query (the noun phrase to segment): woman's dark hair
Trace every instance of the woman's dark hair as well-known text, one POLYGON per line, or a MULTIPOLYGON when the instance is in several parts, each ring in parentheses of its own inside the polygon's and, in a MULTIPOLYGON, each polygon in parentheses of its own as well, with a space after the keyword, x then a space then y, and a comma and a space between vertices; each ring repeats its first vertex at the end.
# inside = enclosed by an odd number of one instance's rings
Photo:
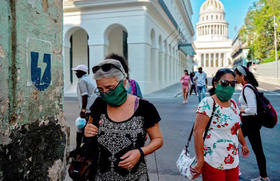
POLYGON ((191 78, 195 76, 195 73, 193 72, 191 72, 190 75, 191 78))
POLYGON ((243 66, 240 66, 243 68, 247 75, 242 74, 237 68, 235 70, 236 74, 240 75, 238 76, 244 75, 245 82, 246 80, 248 84, 249 83, 255 87, 258 87, 259 85, 259 84, 252 72, 248 70, 249 69, 243 66))
POLYGON ((235 78, 235 74, 231 69, 225 68, 221 68, 223 69, 219 69, 215 75, 212 80, 212 85, 213 87, 209 90, 210 96, 214 95, 215 93, 216 88, 215 88, 214 84, 215 82, 218 83, 220 81, 221 77, 225 75, 226 74, 230 74, 234 76, 235 78))
POLYGON ((124 69, 126 74, 127 74, 127 78, 129 79, 129 69, 127 64, 127 60, 122 56, 115 53, 112 53, 108 55, 104 58, 107 59, 114 59, 119 61, 122 65, 124 69))
POLYGON ((186 75, 189 75, 188 70, 185 69, 184 72, 188 74, 186 75))

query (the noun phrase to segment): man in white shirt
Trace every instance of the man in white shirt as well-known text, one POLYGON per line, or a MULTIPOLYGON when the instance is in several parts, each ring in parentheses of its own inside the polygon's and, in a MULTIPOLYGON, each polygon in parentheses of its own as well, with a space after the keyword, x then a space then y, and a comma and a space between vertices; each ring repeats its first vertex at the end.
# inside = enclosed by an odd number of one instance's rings
MULTIPOLYGON (((74 71, 78 79, 77 89, 77 93, 79 101, 80 109, 81 109, 80 113, 80 117, 83 118, 85 118, 88 122, 88 120, 90 113, 90 108, 91 106, 94 102, 97 97, 97 96, 94 92, 97 86, 96 87, 96 82, 88 76, 87 71, 88 73, 88 67, 85 65, 79 65, 74 68, 71 69, 74 71)), ((84 133, 77 132, 77 139, 76 137, 77 144, 77 148, 80 146, 83 134, 84 133)))
POLYGON ((195 80, 193 81, 196 81, 197 86, 197 90, 199 102, 205 97, 206 90, 207 86, 207 77, 206 73, 202 71, 202 67, 199 67, 197 72, 193 79, 195 80))

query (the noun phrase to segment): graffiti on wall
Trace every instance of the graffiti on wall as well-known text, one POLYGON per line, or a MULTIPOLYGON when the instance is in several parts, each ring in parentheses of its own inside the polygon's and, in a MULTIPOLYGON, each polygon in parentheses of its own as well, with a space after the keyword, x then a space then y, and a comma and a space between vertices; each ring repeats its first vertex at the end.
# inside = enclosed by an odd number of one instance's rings
POLYGON ((50 85, 51 81, 51 54, 44 54, 43 59, 43 61, 46 65, 44 69, 43 68, 38 66, 39 58, 39 52, 31 52, 31 79, 34 85, 38 90, 42 91, 44 90, 50 85))
POLYGON ((51 51, 52 49, 51 42, 43 40, 31 38, 27 38, 27 48, 28 46, 27 55, 27 59, 28 73, 30 77, 28 80, 30 80, 28 84, 29 86, 33 85, 37 89, 40 91, 44 91, 45 90, 51 85, 52 61, 52 56, 51 51))

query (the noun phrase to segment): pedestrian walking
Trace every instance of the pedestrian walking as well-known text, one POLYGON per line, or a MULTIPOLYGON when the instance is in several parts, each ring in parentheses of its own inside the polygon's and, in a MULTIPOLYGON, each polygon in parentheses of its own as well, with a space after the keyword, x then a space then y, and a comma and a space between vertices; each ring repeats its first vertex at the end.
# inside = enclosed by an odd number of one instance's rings
POLYGON ((114 53, 113 53, 109 55, 104 59, 114 59, 120 61, 120 62, 122 65, 125 71, 125 72, 127 75, 128 84, 126 84, 126 87, 128 94, 131 94, 136 96, 140 98, 142 98, 142 93, 139 85, 137 81, 130 78, 129 74, 129 70, 127 62, 124 57, 114 53))
POLYGON ((203 181, 239 181, 239 169, 238 142, 241 144, 242 154, 245 158, 250 153, 240 127, 241 122, 239 114, 239 109, 232 97, 235 90, 235 73, 229 69, 219 69, 212 81, 213 88, 209 90, 211 97, 206 97, 199 104, 196 116, 194 130, 194 141, 197 163, 191 170, 191 171, 195 178, 202 174, 203 181), (208 130, 205 140, 203 138, 203 133, 208 130))
POLYGON ((202 71, 202 67, 199 67, 198 70, 199 71, 195 74, 194 79, 195 80, 197 84, 196 87, 197 85, 197 90, 199 102, 205 97, 206 90, 207 86, 207 77, 206 73, 202 71))
MULTIPOLYGON (((90 113, 90 107, 93 103, 95 100, 97 96, 94 91, 95 91, 97 87, 95 81, 89 77, 87 73, 88 72, 88 68, 86 65, 82 65, 82 64, 71 69, 76 72, 75 73, 78 79, 77 90, 77 94, 79 102, 80 112, 80 117, 85 119, 88 120, 90 113)), ((76 140, 76 148, 79 148, 81 144, 83 135, 82 130, 83 129, 77 129, 76 140)))
POLYGON ((97 171, 95 177, 95 181, 122 180, 136 180, 149 181, 147 168, 144 156, 152 153, 163 145, 163 139, 159 125, 160 117, 154 105, 138 97, 127 93, 125 87, 127 83, 126 74, 120 62, 112 59, 107 59, 92 68, 97 84, 100 93, 100 97, 96 99, 96 100, 91 108, 91 116, 96 123, 97 120, 98 124, 87 124, 85 128, 85 137, 92 137, 96 138, 97 142, 98 157, 97 162, 97 171), (150 142, 145 145, 145 138, 147 132, 150 138, 150 142))
POLYGON ((191 84, 190 94, 189 94, 191 97, 192 91, 194 91, 196 96, 197 96, 196 80, 195 82, 194 78, 195 74, 193 71, 190 75, 190 86, 191 84))
POLYGON ((267 174, 266 165, 266 160, 262 144, 260 131, 261 127, 261 121, 257 113, 257 99, 256 95, 253 90, 258 88, 258 83, 253 74, 246 67, 242 66, 238 66, 235 70, 237 83, 242 84, 243 88, 239 97, 239 102, 242 121, 242 125, 241 127, 245 137, 248 136, 249 141, 251 145, 257 161, 260 176, 254 179, 251 179, 251 181, 268 181, 270 180, 267 174))
POLYGON ((181 78, 180 80, 182 87, 183 98, 183 102, 184 104, 187 103, 188 99, 187 101, 188 96, 189 88, 190 77, 188 73, 188 70, 184 70, 184 74, 181 78))

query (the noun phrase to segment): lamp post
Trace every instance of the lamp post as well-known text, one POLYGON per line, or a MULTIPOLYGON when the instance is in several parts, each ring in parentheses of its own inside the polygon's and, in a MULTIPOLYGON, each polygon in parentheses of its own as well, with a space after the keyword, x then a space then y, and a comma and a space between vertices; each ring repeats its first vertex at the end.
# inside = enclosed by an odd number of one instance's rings
POLYGON ((275 55, 276 67, 277 75, 276 73, 277 77, 277 81, 279 77, 278 76, 278 60, 277 45, 277 37, 276 26, 277 26, 276 22, 276 18, 274 15, 274 37, 275 51, 275 55))

